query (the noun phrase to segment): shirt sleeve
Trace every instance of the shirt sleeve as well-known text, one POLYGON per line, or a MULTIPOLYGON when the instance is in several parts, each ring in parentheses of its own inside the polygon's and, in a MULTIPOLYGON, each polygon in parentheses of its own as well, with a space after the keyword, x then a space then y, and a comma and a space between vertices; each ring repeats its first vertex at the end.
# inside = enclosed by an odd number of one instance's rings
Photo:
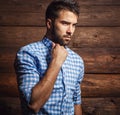
POLYGON ((73 98, 74 102, 74 104, 81 104, 82 103, 81 98, 81 83, 83 79, 84 75, 84 66, 83 59, 81 63, 80 61, 80 68, 79 66, 80 70, 80 73, 77 81, 75 90, 73 98))
POLYGON ((39 72, 37 70, 35 58, 30 52, 24 50, 20 50, 17 54, 15 61, 15 69, 17 76, 18 87, 20 94, 21 99, 23 99, 26 104, 27 102, 27 105, 30 101, 32 88, 38 83, 39 79, 39 72))

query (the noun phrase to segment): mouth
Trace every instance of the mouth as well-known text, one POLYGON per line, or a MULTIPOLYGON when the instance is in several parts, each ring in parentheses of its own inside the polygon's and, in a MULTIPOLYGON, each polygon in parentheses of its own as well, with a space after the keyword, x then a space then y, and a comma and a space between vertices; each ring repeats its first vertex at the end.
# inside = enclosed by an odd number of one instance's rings
POLYGON ((65 36, 63 37, 67 40, 71 40, 71 36, 65 36))
POLYGON ((65 36, 64 39, 64 44, 67 45, 68 45, 71 40, 71 37, 69 36, 65 36))

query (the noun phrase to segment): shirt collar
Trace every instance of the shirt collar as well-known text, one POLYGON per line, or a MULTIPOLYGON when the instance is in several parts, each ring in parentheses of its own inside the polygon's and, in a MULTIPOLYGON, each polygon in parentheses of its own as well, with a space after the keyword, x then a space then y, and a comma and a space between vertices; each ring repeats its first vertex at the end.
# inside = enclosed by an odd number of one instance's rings
POLYGON ((50 50, 52 47, 52 42, 49 38, 45 37, 44 37, 42 41, 45 46, 50 50))

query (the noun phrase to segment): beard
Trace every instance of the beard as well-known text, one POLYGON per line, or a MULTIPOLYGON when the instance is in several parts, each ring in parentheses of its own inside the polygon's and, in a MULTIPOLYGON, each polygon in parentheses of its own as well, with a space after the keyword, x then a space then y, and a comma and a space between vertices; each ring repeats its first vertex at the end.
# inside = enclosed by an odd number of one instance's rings
POLYGON ((69 44, 71 37, 71 35, 66 35, 60 36, 57 32, 55 27, 54 24, 53 24, 51 32, 52 33, 53 41, 54 42, 60 44, 61 46, 65 46, 69 44), (63 39, 65 38, 70 38, 68 39, 63 39))

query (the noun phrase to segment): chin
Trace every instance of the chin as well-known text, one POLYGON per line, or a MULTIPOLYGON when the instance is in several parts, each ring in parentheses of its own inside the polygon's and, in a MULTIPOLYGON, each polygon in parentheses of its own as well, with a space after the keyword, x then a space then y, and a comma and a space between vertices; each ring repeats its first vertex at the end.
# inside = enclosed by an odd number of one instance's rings
POLYGON ((63 46, 66 46, 70 43, 64 43, 63 46))
POLYGON ((64 46, 69 45, 70 41, 65 41, 64 44, 64 46))
POLYGON ((67 46, 68 45, 70 41, 66 40, 62 41, 57 42, 62 46, 67 46))

